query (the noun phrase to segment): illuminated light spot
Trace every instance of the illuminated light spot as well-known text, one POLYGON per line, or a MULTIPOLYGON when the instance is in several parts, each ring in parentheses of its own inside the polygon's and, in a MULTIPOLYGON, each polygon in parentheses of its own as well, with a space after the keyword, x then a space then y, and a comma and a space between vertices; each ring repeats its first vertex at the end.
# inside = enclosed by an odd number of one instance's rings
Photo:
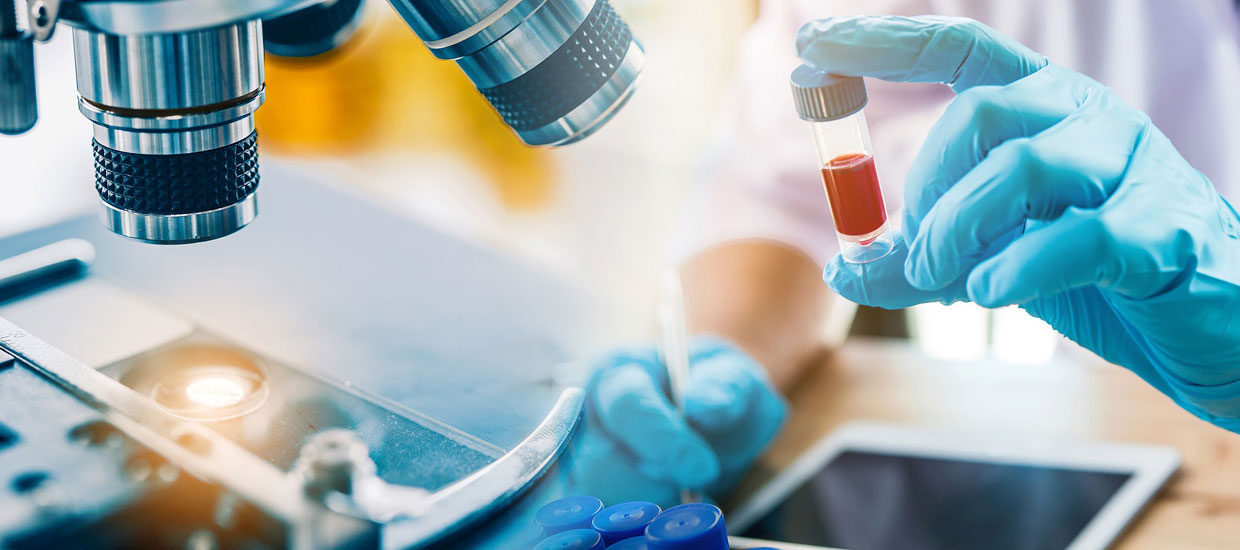
POLYGON ((228 407, 240 403, 247 393, 247 389, 233 379, 221 377, 207 377, 189 383, 185 388, 186 397, 191 401, 209 407, 228 407))

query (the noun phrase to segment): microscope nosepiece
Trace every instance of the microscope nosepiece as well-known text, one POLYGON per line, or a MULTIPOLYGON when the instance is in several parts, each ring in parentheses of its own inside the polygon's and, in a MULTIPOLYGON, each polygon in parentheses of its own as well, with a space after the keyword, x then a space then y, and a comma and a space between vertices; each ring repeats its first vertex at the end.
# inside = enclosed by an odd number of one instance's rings
POLYGON ((204 30, 136 35, 115 35, 79 28, 73 30, 80 110, 94 125, 95 176, 103 222, 108 229, 124 236, 156 244, 178 244, 205 241, 228 235, 247 225, 257 215, 258 157, 253 115, 263 100, 262 40, 259 22, 254 20, 204 30))
POLYGON ((526 144, 544 146, 564 145, 584 138, 603 126, 630 98, 644 63, 644 52, 625 21, 606 0, 486 0, 435 3, 412 0, 389 1, 437 57, 455 60, 505 121, 526 144))

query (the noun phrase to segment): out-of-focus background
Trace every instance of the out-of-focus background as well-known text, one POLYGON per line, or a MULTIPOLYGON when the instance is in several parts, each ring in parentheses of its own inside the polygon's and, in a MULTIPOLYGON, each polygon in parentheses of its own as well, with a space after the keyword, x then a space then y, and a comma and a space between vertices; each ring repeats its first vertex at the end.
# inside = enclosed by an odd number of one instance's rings
MULTIPOLYGON (((731 75, 736 45, 757 14, 757 0, 614 0, 646 48, 647 62, 638 94, 605 128, 583 142, 559 149, 533 149, 523 146, 452 62, 435 59, 384 2, 370 1, 362 30, 341 49, 313 59, 266 58, 267 100, 257 117, 263 163, 296 164, 318 178, 359 191, 442 230, 507 253, 565 277, 583 282, 616 299, 639 305, 652 302, 657 275, 669 258, 669 247, 687 199, 697 179, 720 99, 731 75)), ((89 124, 77 111, 70 32, 59 32, 50 45, 38 48, 40 121, 35 130, 19 138, 0 137, 0 234, 10 234, 95 208, 89 124)), ((870 332, 908 333, 931 356, 948 359, 973 359, 991 356, 1009 363, 1044 363, 1060 348, 1060 338, 1042 323, 1013 308, 990 312, 967 305, 915 307, 896 328, 885 329, 891 319, 868 323, 870 332)))

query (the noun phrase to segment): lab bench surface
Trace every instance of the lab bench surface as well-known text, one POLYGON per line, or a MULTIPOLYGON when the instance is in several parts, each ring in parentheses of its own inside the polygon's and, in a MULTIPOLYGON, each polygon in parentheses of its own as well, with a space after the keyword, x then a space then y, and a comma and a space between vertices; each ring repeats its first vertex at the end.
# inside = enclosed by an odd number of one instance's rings
POLYGON ((1159 549, 1215 549, 1240 547, 1240 436, 1198 419, 1123 368, 1080 357, 1037 366, 1005 364, 993 361, 950 361, 930 359, 910 345, 873 340, 851 340, 803 377, 789 396, 793 411, 782 433, 738 491, 738 500, 751 493, 837 426, 852 420, 888 421, 981 434, 1013 434, 1040 437, 1109 440, 1165 445, 1178 449, 1184 459, 1181 470, 1117 542, 1116 550, 1159 549))

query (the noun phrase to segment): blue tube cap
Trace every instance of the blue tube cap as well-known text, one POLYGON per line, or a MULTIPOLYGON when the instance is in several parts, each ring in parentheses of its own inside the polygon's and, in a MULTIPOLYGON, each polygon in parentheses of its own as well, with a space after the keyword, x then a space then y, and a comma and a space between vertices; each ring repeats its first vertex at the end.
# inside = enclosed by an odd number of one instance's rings
POLYGON ((562 498, 551 502, 543 506, 536 512, 534 517, 535 521, 543 527, 547 535, 551 535, 575 529, 591 529, 591 524, 595 515, 603 509, 603 502, 596 497, 582 495, 562 498))
POLYGON ((600 534, 590 529, 574 529, 551 536, 534 546, 532 550, 604 550, 606 546, 600 534))
POLYGON ((649 550, 729 550, 726 527, 722 511, 713 505, 700 503, 678 505, 665 511, 646 528, 646 537, 649 550))
POLYGON ((592 528, 602 534, 605 541, 609 545, 625 539, 642 536, 647 525, 654 521, 662 510, 658 505, 648 502, 635 501, 618 504, 604 509, 593 518, 592 528))
POLYGON ((645 536, 638 536, 619 541, 607 547, 607 550, 648 550, 648 545, 645 536))

